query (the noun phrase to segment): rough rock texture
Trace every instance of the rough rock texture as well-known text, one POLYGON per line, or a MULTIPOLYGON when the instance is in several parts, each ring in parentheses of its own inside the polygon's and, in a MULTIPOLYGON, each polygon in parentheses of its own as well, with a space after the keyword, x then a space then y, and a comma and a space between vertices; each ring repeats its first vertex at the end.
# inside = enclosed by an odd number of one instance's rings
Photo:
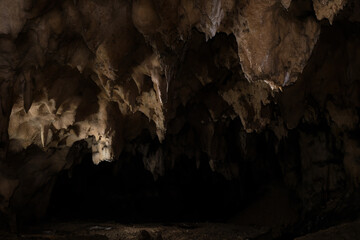
POLYGON ((206 223, 208 224, 185 224, 187 223, 172 224, 168 226, 164 226, 152 224, 145 224, 132 226, 110 223, 83 223, 72 222, 66 223, 47 224, 23 233, 18 236, 14 234, 4 233, 0 232, 0 237, 5 240, 21 240, 34 239, 43 240, 50 239, 61 240, 65 239, 82 240, 116 240, 120 239, 125 240, 173 240, 192 239, 207 240, 205 239, 215 240, 219 239, 230 240, 235 238, 240 240, 247 239, 266 239, 268 235, 267 233, 268 229, 256 227, 244 227, 240 228, 234 225, 216 224, 206 223))
POLYGON ((347 1, 345 0, 315 0, 313 1, 313 5, 317 18, 317 19, 321 20, 325 18, 329 20, 330 23, 332 23, 335 15, 339 12, 339 10, 343 9, 343 8, 347 1))
MULTIPOLYGON (((91 152, 93 163, 98 164, 103 161, 123 161, 134 156, 141 157, 144 166, 157 180, 186 158, 196 163, 197 169, 204 163, 227 179, 247 180, 251 169, 253 180, 259 177, 265 183, 274 170, 285 186, 295 193, 302 206, 299 219, 308 219, 346 212, 348 206, 358 209, 356 190, 360 183, 359 95, 360 33, 359 23, 360 7, 358 1, 334 0, 275 0, 221 0, 205 1, 179 0, 169 1, 137 0, 133 1, 93 0, 62 1, 0 0, 0 211, 14 229, 17 219, 44 216, 53 186, 58 174, 79 164, 84 154, 91 152)), ((316 228, 321 220, 315 220, 307 228, 316 228)))
POLYGON ((310 234, 307 235, 299 238, 296 238, 296 240, 308 240, 317 239, 321 240, 330 239, 343 239, 345 240, 350 239, 354 239, 358 238, 359 234, 359 221, 355 222, 346 223, 336 226, 310 234))

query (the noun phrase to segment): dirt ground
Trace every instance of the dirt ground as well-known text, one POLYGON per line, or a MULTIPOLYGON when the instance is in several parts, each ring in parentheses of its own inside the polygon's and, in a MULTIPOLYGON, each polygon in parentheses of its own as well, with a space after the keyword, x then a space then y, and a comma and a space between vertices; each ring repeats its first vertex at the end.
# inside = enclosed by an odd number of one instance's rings
POLYGON ((29 230, 25 230, 21 233, 16 234, 4 233, 0 233, 0 240, 256 240, 264 240, 271 239, 269 229, 258 227, 241 227, 229 224, 211 223, 194 223, 158 224, 126 225, 115 223, 98 223, 71 222, 67 223, 60 223, 44 224, 33 227, 29 230))
POLYGON ((297 240, 353 240, 360 239, 360 221, 356 221, 356 222, 345 223, 340 225, 331 227, 327 229, 319 231, 315 233, 309 234, 305 236, 298 238, 294 239, 297 240))

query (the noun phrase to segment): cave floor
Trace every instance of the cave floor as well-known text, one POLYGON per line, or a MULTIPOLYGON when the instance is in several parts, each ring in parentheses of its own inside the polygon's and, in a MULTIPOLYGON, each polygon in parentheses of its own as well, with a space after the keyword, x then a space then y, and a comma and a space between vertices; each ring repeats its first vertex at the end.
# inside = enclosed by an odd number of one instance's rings
POLYGON ((94 240, 188 240, 192 239, 201 240, 224 240, 269 239, 269 229, 262 227, 252 227, 248 226, 244 227, 229 224, 217 223, 196 223, 152 224, 122 224, 111 222, 106 223, 88 222, 69 222, 67 223, 60 223, 44 224, 35 226, 18 234, 0 233, 0 239, 5 240, 94 240))
MULTIPOLYGON (((14 234, 0 231, 0 239, 3 240, 270 240, 274 239, 271 233, 270 228, 254 226, 243 226, 220 223, 173 223, 163 224, 159 223, 145 224, 123 224, 112 222, 83 222, 73 221, 71 222, 63 222, 40 224, 24 229, 22 233, 14 234)), ((335 239, 350 240, 359 239, 360 233, 360 220, 353 222, 345 223, 312 233, 306 235, 302 237, 295 238, 295 240, 322 240, 335 239)))

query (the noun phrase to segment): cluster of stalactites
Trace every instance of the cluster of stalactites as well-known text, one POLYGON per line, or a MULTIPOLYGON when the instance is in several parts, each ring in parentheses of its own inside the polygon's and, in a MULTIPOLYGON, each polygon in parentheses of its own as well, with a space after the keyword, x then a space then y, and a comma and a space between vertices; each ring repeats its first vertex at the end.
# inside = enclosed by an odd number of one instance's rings
MULTIPOLYGON (((184 80, 176 78, 179 70, 176 65, 182 64, 187 44, 194 28, 203 33, 207 41, 220 32, 234 35, 238 46, 237 55, 244 74, 249 83, 239 83, 219 93, 240 118, 244 127, 248 132, 260 130, 270 123, 268 119, 260 114, 262 106, 268 104, 275 91, 295 82, 305 66, 319 35, 319 24, 314 15, 301 21, 286 11, 291 7, 291 1, 277 1, 255 0, 237 5, 234 0, 195 1, 185 0, 176 3, 171 1, 162 4, 149 0, 139 0, 130 2, 109 1, 100 4, 94 1, 65 1, 42 15, 38 14, 51 5, 45 1, 38 6, 31 6, 30 1, 7 1, 0 13, 0 33, 9 35, 13 39, 20 39, 14 49, 17 59, 12 67, 22 69, 22 73, 14 79, 17 87, 14 94, 17 98, 12 108, 9 125, 10 151, 15 152, 21 151, 32 144, 36 144, 44 149, 70 147, 75 141, 92 138, 90 146, 92 150, 94 163, 117 158, 121 152, 126 137, 121 136, 129 123, 122 120, 139 112, 147 117, 151 126, 155 125, 155 132, 160 142, 165 138, 167 125, 171 114, 166 114, 176 109, 178 103, 173 103, 169 92, 172 88, 172 83, 184 80), (49 61, 76 71, 77 76, 73 78, 61 78, 48 72, 53 70, 48 65, 49 61), (85 95, 87 81, 95 82, 97 90, 85 95), (251 96, 248 100, 251 109, 238 100, 244 96, 251 96), (80 111, 87 102, 94 110, 89 113, 80 111), (60 44, 58 38, 67 34, 73 37, 60 44), (82 78, 86 80, 73 80, 82 78)), ((331 23, 336 13, 344 7, 346 0, 322 1, 314 0, 313 5, 318 19, 327 18, 331 23)), ((197 78, 203 86, 212 81, 206 75, 197 78)))

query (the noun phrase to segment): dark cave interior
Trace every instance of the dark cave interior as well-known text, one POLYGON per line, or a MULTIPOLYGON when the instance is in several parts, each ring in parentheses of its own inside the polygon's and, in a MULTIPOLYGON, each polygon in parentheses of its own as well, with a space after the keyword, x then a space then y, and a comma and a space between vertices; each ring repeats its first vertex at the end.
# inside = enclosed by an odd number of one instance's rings
POLYGON ((167 1, 161 0, 107 1, 29 1, 29 7, 20 1, 3 0, 0 11, 0 240, 135 240, 234 239, 269 240, 358 239, 360 234, 360 58, 360 2, 355 0, 279 0, 273 1, 261 0, 167 1), (10 15, 24 11, 26 16, 10 15))

